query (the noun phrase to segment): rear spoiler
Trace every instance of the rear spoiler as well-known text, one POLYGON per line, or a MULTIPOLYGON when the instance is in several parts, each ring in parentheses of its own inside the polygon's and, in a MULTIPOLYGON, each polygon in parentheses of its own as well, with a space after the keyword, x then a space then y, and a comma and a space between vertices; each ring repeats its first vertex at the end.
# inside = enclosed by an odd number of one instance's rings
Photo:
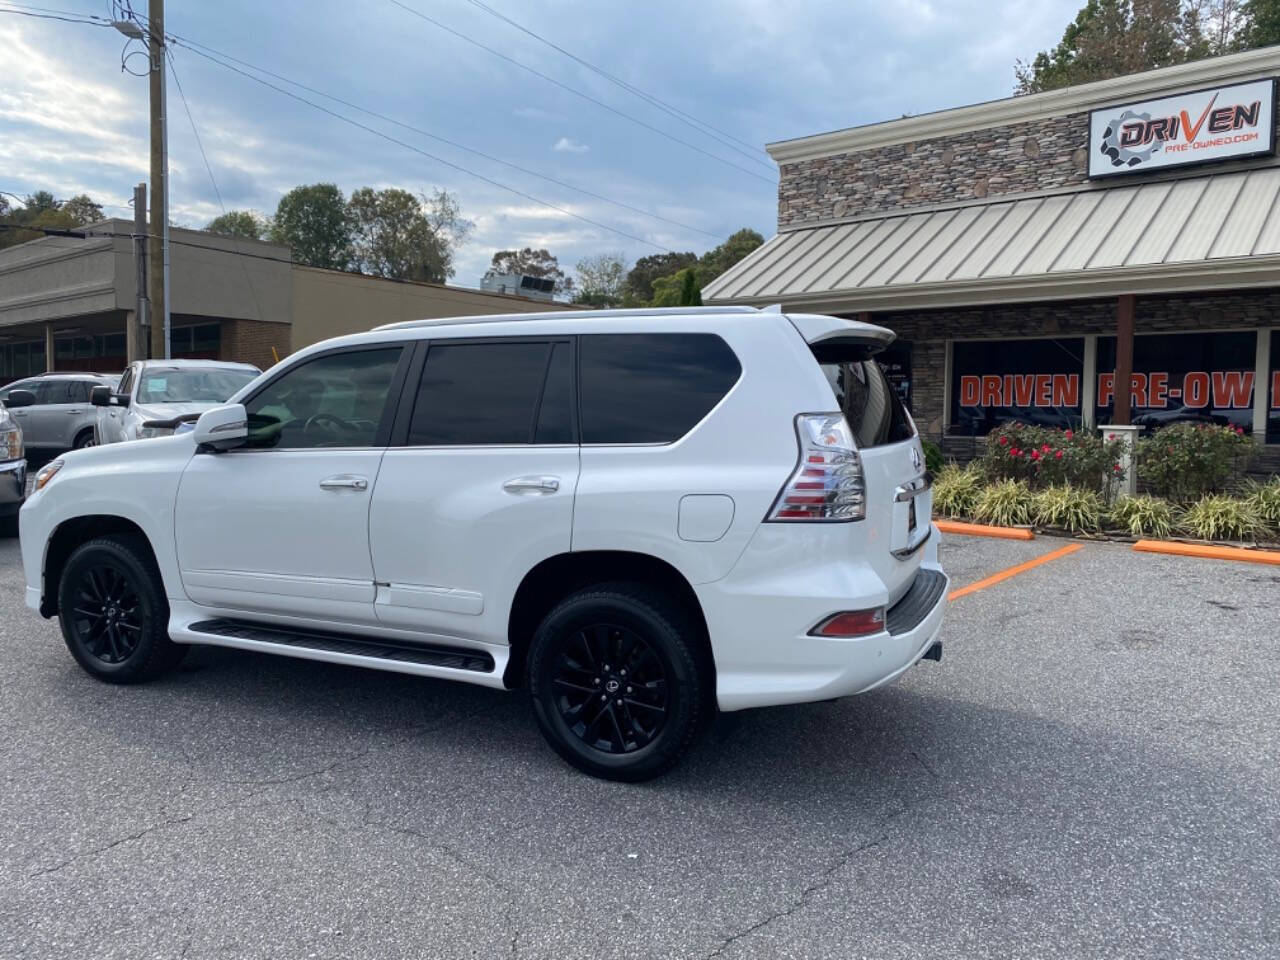
POLYGON ((786 314, 787 318, 809 345, 818 362, 849 362, 868 359, 888 347, 896 338, 896 333, 886 328, 858 321, 816 314, 786 314))

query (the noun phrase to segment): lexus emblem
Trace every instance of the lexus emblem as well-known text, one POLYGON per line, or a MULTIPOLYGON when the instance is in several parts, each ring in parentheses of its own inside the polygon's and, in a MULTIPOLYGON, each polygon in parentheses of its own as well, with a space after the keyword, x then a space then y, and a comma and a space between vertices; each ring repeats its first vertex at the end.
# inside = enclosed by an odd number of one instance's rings
POLYGON ((920 470, 922 466, 922 460, 921 455, 918 449, 914 447, 910 448, 912 462, 913 466, 916 470, 920 470))
POLYGON ((610 693, 616 693, 620 687, 620 683, 615 679, 610 679, 605 685, 605 689, 610 693))

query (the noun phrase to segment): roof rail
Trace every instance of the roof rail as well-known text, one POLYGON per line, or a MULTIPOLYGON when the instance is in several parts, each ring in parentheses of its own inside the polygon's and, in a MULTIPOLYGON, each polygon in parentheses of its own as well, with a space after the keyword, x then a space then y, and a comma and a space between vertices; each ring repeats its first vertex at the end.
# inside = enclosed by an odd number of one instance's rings
POLYGON ((759 312, 755 307, 739 305, 723 306, 639 308, 592 310, 570 310, 469 316, 394 322, 372 328, 378 331, 461 324, 473 324, 546 319, 583 319, 617 317, 632 317, 742 314, 759 312))

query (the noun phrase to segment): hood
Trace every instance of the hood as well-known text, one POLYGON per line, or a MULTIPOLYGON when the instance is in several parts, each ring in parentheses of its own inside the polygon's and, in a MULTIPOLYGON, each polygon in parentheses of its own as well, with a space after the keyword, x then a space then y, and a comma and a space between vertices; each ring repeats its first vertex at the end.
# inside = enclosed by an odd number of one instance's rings
POLYGON ((182 402, 184 403, 161 403, 135 404, 132 409, 134 413, 144 421, 155 420, 168 420, 188 414, 198 414, 223 404, 217 403, 182 402))

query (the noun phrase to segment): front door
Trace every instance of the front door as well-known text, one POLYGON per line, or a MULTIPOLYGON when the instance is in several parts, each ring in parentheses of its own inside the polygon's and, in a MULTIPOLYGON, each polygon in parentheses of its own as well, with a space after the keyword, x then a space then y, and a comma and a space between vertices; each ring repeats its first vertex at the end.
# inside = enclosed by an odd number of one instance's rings
POLYGON ((391 412, 407 367, 407 348, 398 344, 330 352, 287 369, 246 400, 250 438, 244 447, 221 454, 195 454, 183 475, 177 499, 175 524, 178 555, 184 589, 193 601, 230 610, 344 623, 373 623, 374 585, 368 538, 370 500, 390 433, 391 412))
POLYGON ((411 388, 412 412, 404 434, 384 457, 370 510, 370 538, 377 589, 376 612, 381 624, 418 631, 425 636, 505 643, 512 596, 524 575, 542 559, 570 550, 573 504, 579 469, 572 341, 506 339, 499 341, 449 341, 430 344, 419 382, 411 388))

